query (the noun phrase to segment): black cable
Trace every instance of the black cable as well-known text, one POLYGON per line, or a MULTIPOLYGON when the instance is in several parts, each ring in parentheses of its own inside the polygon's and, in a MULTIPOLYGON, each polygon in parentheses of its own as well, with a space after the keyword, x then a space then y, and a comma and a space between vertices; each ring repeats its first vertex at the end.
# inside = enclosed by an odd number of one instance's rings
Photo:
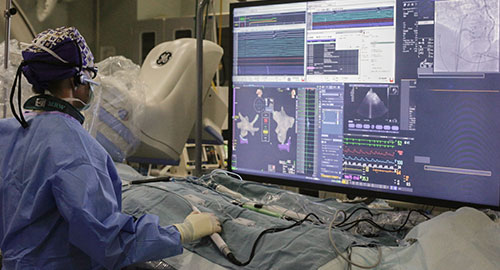
MULTIPOLYGON (((360 210, 364 210, 368 211, 368 212, 372 217, 373 215, 373 214, 370 210, 370 209, 364 207, 360 207, 356 209, 350 214, 341 222, 340 223, 335 225, 336 226, 340 226, 349 220, 354 214, 360 210)), ((341 210, 339 211, 342 211, 345 215, 345 211, 341 210)))
POLYGON ((202 38, 205 39, 206 35, 206 31, 208 23, 208 19, 209 9, 210 4, 209 2, 206 6, 205 15, 204 21, 203 32, 202 38))
POLYGON ((22 61, 18 68, 16 72, 16 76, 13 83, 11 90, 10 97, 10 104, 11 110, 13 115, 16 119, 22 126, 23 128, 27 128, 29 126, 24 117, 23 112, 22 114, 21 99, 21 95, 22 91, 21 87, 22 75, 22 68, 29 62, 25 61, 22 61), (17 113, 14 104, 14 97, 16 89, 17 86, 18 96, 18 100, 19 116, 17 113))
MULTIPOLYGON (((223 57, 220 62, 221 63, 222 69, 219 76, 219 85, 223 86, 226 82, 226 67, 224 59, 224 54, 223 57)), ((216 32, 218 37, 219 36, 219 32, 222 32, 222 28, 223 27, 219 28, 219 24, 217 20, 214 18, 216 26, 217 32, 216 32)), ((222 33, 220 34, 221 40, 219 40, 221 48, 223 46, 222 43, 222 33)))
POLYGON ((144 179, 140 179, 132 180, 128 181, 128 183, 133 185, 136 184, 150 183, 157 182, 168 182, 172 179, 171 178, 170 176, 161 176, 163 177, 148 178, 144 179))
MULTIPOLYGON (((324 222, 322 222, 320 218, 316 215, 314 213, 310 213, 307 215, 310 215, 314 217, 318 220, 320 224, 324 224, 324 222)), ((307 221, 313 222, 313 220, 307 219, 307 221)))
POLYGON ((21 69, 17 72, 19 72, 18 83, 18 106, 21 122, 21 124, 23 128, 27 128, 29 125, 25 119, 23 114, 21 101, 22 99, 22 90, 21 86, 22 76, 22 69, 21 69))
POLYGON ((261 232, 254 242, 249 259, 245 262, 243 263, 236 259, 236 258, 233 253, 229 253, 227 256, 228 260, 234 264, 240 266, 245 266, 249 264, 253 258, 254 257, 256 248, 259 241, 264 235, 268 233, 272 233, 281 232, 292 228, 296 226, 300 225, 310 217, 308 216, 314 216, 319 219, 314 213, 308 213, 305 218, 299 221, 298 221, 291 225, 286 227, 275 227, 267 229, 261 232))
POLYGON ((404 222, 399 228, 395 229, 388 229, 378 224, 372 220, 370 219, 360 219, 341 225, 336 225, 336 227, 343 227, 351 225, 350 227, 342 229, 345 230, 349 230, 356 226, 360 223, 362 222, 366 222, 376 227, 381 230, 389 232, 400 232, 406 225, 410 217, 413 212, 416 212, 420 214, 429 220, 430 218, 419 210, 416 210, 412 209, 408 214, 404 222))

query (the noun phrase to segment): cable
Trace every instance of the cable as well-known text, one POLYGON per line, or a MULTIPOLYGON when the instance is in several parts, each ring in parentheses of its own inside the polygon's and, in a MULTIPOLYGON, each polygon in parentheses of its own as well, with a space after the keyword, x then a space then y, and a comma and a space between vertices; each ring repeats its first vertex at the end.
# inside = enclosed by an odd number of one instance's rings
MULTIPOLYGON (((348 258, 351 262, 352 260, 352 245, 350 245, 347 250, 348 258)), ((352 270, 352 265, 349 261, 348 264, 348 270, 352 270)))
POLYGON ((339 256, 345 260, 348 263, 363 269, 371 269, 376 267, 380 264, 382 256, 382 252, 381 248, 377 245, 378 254, 378 258, 376 263, 372 265, 367 266, 356 263, 351 260, 343 255, 335 244, 334 239, 333 241, 332 227, 334 226, 333 224, 336 219, 339 212, 340 211, 337 211, 331 221, 329 227, 328 231, 330 242, 335 250, 339 256))
POLYGON ((218 41, 218 45, 221 46, 222 30, 222 20, 223 4, 223 0, 220 0, 219 5, 219 24, 218 41))
POLYGON ((254 257, 256 248, 259 241, 264 235, 268 233, 272 233, 281 232, 292 228, 296 226, 300 225, 310 217, 308 216, 313 216, 319 220, 319 217, 312 213, 309 213, 305 218, 299 221, 298 221, 291 225, 286 227, 275 227, 267 229, 261 232, 258 236, 254 242, 249 258, 246 262, 243 263, 236 259, 236 258, 233 253, 229 253, 227 257, 229 261, 238 266, 245 266, 249 264, 254 257))
POLYGON ((150 178, 131 180, 127 182, 131 185, 138 184, 150 183, 157 182, 167 182, 171 180, 172 178, 168 176, 163 176, 161 177, 150 178))
POLYGON ((208 4, 206 5, 205 16, 203 26, 203 33, 202 37, 204 40, 206 36, 207 24, 208 24, 209 10, 210 4, 208 4))
MULTIPOLYGON (((336 227, 337 225, 337 227, 342 225, 343 224, 348 220, 357 212, 360 210, 364 210, 368 211, 368 212, 372 217, 373 215, 373 214, 368 208, 362 207, 360 207, 356 209, 348 216, 341 222, 340 223, 335 225, 336 227)), ((345 211, 341 210, 338 210, 344 213, 344 215, 346 215, 345 211)))
POLYGON ((340 225, 334 225, 337 227, 343 227, 351 225, 351 226, 346 229, 342 229, 348 231, 349 230, 357 225, 362 222, 366 222, 376 227, 381 230, 389 232, 400 232, 406 225, 410 217, 413 212, 416 212, 427 218, 429 220, 430 218, 419 210, 415 210, 414 209, 410 210, 405 220, 401 226, 400 224, 400 227, 396 229, 388 229, 378 224, 372 220, 370 219, 359 219, 352 222, 347 223, 340 225))

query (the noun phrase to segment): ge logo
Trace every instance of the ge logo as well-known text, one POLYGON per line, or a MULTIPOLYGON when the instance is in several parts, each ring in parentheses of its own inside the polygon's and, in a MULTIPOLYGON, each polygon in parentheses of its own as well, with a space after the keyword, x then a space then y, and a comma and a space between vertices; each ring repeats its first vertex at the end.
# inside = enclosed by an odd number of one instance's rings
POLYGON ((157 64, 161 66, 166 64, 170 59, 172 57, 172 53, 167 51, 165 51, 159 56, 156 62, 157 64))

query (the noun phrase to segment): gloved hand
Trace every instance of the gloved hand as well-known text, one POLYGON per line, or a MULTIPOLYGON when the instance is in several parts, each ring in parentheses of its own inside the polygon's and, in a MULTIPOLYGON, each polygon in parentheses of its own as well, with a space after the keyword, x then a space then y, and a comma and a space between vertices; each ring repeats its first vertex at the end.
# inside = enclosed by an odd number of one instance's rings
POLYGON ((221 226, 218 220, 213 213, 205 213, 193 212, 185 218, 183 223, 173 225, 177 228, 181 235, 181 243, 187 243, 193 241, 202 237, 210 235, 216 232, 221 232, 221 226))

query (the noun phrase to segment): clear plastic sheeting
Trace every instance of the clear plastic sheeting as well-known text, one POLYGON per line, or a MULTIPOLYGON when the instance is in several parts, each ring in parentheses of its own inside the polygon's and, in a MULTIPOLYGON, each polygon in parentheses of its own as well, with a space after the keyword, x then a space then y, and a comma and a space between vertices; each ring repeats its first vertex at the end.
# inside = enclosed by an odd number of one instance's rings
MULTIPOLYGON (((312 197, 305 196, 288 191, 284 191, 279 193, 267 193, 261 198, 255 198, 261 203, 270 207, 268 208, 277 210, 281 208, 286 209, 285 211, 279 211, 286 217, 294 219, 300 219, 300 217, 304 216, 308 213, 314 212, 320 219, 324 223, 328 223, 334 215, 336 211, 340 209, 344 210, 348 210, 349 206, 340 204, 330 205, 317 202, 310 199, 312 197)), ((329 199, 324 201, 330 201, 329 199)))
POLYGON ((107 151, 114 160, 120 162, 124 161, 126 157, 134 153, 140 143, 139 136, 139 124, 137 119, 137 115, 144 110, 145 85, 138 79, 140 67, 128 59, 122 56, 117 56, 108 58, 96 64, 98 68, 98 76, 101 86, 97 87, 100 91, 96 93, 97 97, 95 106, 90 108, 90 114, 86 118, 88 125, 87 129, 99 142, 107 151))
MULTIPOLYGON (((299 220, 304 218, 309 213, 314 213, 319 217, 319 221, 325 224, 329 224, 337 211, 341 212, 334 224, 341 223, 343 219, 350 218, 344 224, 352 223, 354 226, 345 226, 341 228, 347 230, 351 233, 364 236, 373 237, 382 235, 392 237, 392 235, 388 234, 372 224, 365 221, 356 222, 359 220, 370 220, 383 227, 389 230, 397 230, 406 231, 427 219, 425 216, 417 212, 410 213, 409 211, 388 211, 373 209, 370 205, 341 203, 333 199, 320 199, 280 189, 275 186, 268 185, 244 181, 227 181, 216 172, 199 178, 204 182, 213 187, 218 191, 225 191, 219 187, 222 185, 235 193, 221 192, 232 199, 240 200, 240 203, 250 202, 256 204, 261 205, 264 210, 269 211, 278 215, 285 219, 299 220), (273 190, 262 193, 258 190, 273 190), (244 200, 238 199, 242 196, 244 200), (361 207, 367 210, 358 209, 361 207)), ((381 204, 375 200, 374 204, 381 204)), ((398 239, 394 238, 394 245, 398 239)))
MULTIPOLYGON (((489 215, 468 207, 463 207, 453 212, 449 211, 421 224, 410 230, 399 246, 393 247, 382 247, 383 256, 380 264, 377 269, 409 270, 414 269, 437 269, 444 270, 467 269, 496 270, 500 269, 500 225, 494 222, 489 215)), ((377 252, 371 248, 353 247, 351 260, 358 263, 369 264, 377 260, 377 252)), ((337 258, 320 267, 319 270, 336 269, 346 269, 348 263, 344 260, 337 258)), ((361 269, 353 265, 351 269, 361 269)))
MULTIPOLYGON (((9 63, 8 68, 9 69, 5 70, 4 65, 4 42, 0 42, 0 57, 1 65, 0 69, 2 70, 0 73, 0 118, 8 118, 13 116, 10 106, 9 99, 13 82, 15 78, 17 70, 22 60, 21 50, 22 51, 20 43, 16 40, 12 39, 11 38, 9 46, 9 63)), ((22 95, 21 106, 26 101, 28 97, 32 95, 31 84, 30 85, 23 75, 22 78, 22 95)), ((15 98, 15 103, 14 103, 16 110, 18 109, 17 100, 17 92, 15 98)))
MULTIPOLYGON (((371 213, 366 211, 359 214, 353 218, 351 218, 350 222, 354 222, 358 220, 370 219, 377 224, 389 230, 397 230, 401 228, 401 230, 408 230, 412 228, 418 224, 427 220, 426 217, 416 212, 404 211, 384 211, 380 212, 372 211, 371 213)), ((357 234, 365 236, 376 236, 382 234, 381 229, 369 223, 365 222, 361 222, 350 229, 351 232, 357 234)))

